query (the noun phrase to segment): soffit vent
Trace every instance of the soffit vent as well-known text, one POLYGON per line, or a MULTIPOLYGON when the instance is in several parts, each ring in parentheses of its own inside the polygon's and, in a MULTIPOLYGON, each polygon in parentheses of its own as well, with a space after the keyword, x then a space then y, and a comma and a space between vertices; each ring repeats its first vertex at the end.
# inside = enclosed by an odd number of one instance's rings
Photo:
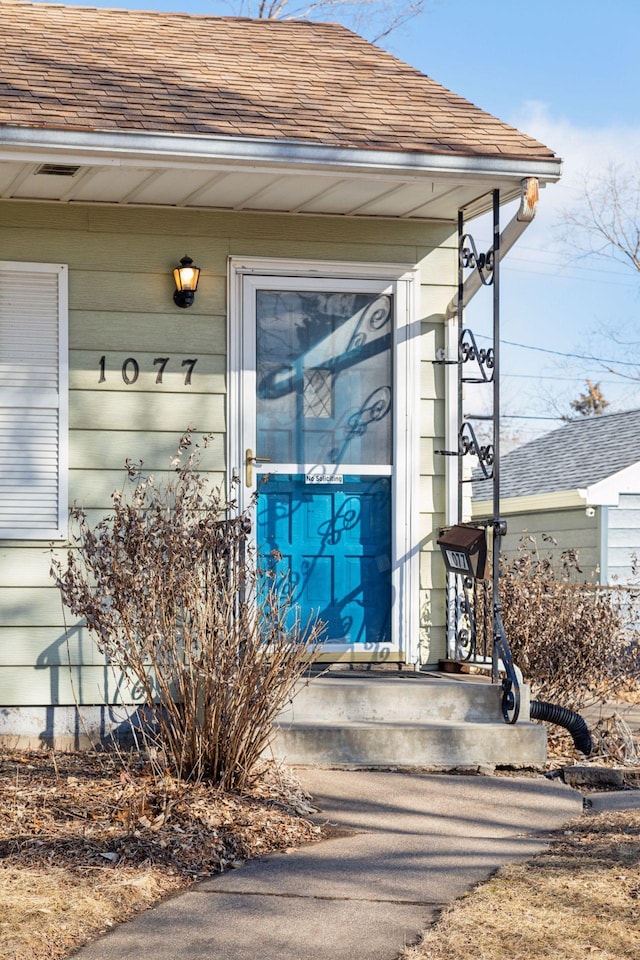
POLYGON ((50 163, 44 163, 37 168, 35 172, 36 175, 46 175, 64 177, 73 177, 80 170, 80 166, 64 164, 50 163))

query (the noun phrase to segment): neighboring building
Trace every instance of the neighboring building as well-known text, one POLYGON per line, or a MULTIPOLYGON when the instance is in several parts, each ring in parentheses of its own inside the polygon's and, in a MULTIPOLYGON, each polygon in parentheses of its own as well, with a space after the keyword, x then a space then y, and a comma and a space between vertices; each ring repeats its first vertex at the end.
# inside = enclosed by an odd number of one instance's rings
MULTIPOLYGON (((509 527, 504 542, 505 553, 513 553, 524 533, 534 537, 541 553, 559 558, 563 550, 577 550, 582 578, 603 584, 637 582, 636 558, 640 556, 640 459, 638 447, 640 432, 640 409, 588 417, 574 421, 517 448, 503 458, 501 464, 501 512, 509 527), (544 534, 553 538, 555 544, 543 539, 544 534)), ((490 491, 485 481, 473 483, 473 517, 481 517, 490 511, 490 491)))
MULTIPOLYGON (((143 460, 145 469, 161 475, 189 423, 216 437, 203 465, 222 480, 237 473, 245 504, 268 471, 260 498, 259 539, 288 557, 304 602, 328 621, 324 660, 432 666, 445 654, 444 572, 436 539, 455 497, 456 475, 449 460, 435 451, 456 448, 457 387, 436 352, 458 350, 455 312, 447 310, 457 290, 458 210, 468 219, 491 208, 493 190, 503 204, 523 195, 523 184, 556 182, 561 163, 547 147, 486 113, 339 25, 107 10, 5 1, 0 4, 0 392, 3 459, 0 511, 0 704, 46 711, 49 732, 67 706, 135 699, 135 692, 114 681, 85 628, 66 618, 49 575, 48 543, 65 544, 69 504, 81 504, 93 522, 109 511, 111 492, 122 484, 124 459, 143 460), (202 270, 194 305, 182 310, 174 304, 172 270, 186 253, 202 270)), ((16 710, 3 713, 15 727, 16 710)))

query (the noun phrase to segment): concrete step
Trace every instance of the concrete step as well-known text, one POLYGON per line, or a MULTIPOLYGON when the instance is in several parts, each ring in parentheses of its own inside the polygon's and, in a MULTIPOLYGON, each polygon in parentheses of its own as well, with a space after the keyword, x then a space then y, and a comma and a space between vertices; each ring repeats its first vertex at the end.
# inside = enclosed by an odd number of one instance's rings
POLYGON ((281 715, 273 752, 292 764, 319 764, 331 766, 346 766, 442 769, 457 767, 505 765, 538 766, 546 760, 546 731, 543 726, 529 722, 529 693, 524 689, 520 721, 513 726, 503 722, 501 708, 501 688, 481 678, 458 680, 420 674, 388 675, 363 675, 335 673, 316 678, 301 687, 289 708, 281 715))
POLYGON ((404 723, 353 723, 347 726, 342 723, 314 723, 281 725, 274 742, 274 753, 289 764, 396 768, 451 769, 457 767, 510 765, 517 766, 538 766, 546 760, 546 731, 540 724, 524 723, 509 725, 502 723, 404 723))
MULTIPOLYGON (((324 720, 350 722, 354 721, 403 722, 439 722, 444 723, 502 721, 502 690, 500 684, 493 684, 485 678, 459 680, 445 679, 439 674, 379 674, 361 675, 349 673, 332 673, 315 678, 300 686, 292 703, 282 715, 282 722, 304 723, 324 720)), ((522 691, 521 717, 529 720, 529 690, 526 686, 522 691)))

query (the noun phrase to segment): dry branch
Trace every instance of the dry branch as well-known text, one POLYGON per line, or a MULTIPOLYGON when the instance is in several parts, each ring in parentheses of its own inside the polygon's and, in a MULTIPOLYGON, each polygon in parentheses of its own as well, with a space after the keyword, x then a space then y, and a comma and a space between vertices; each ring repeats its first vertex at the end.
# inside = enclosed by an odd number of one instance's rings
POLYGON ((592 584, 575 582, 581 574, 576 551, 564 551, 560 566, 551 557, 540 554, 534 537, 525 537, 522 541, 515 557, 504 562, 500 580, 504 624, 514 659, 531 685, 532 697, 577 710, 591 704, 615 700, 619 689, 640 678, 640 650, 637 626, 640 621, 640 589, 613 586, 596 589, 592 584))
POLYGON ((319 625, 296 622, 287 584, 260 572, 248 538, 249 518, 238 514, 234 503, 208 487, 206 476, 199 472, 200 449, 189 432, 182 439, 174 463, 175 479, 159 486, 128 463, 133 489, 128 499, 117 490, 113 495, 113 512, 91 529, 82 510, 72 511, 78 527, 65 566, 54 560, 51 570, 65 605, 77 616, 84 618, 102 653, 142 691, 143 719, 140 733, 161 774, 166 764, 173 775, 183 779, 206 779, 230 791, 250 785, 257 762, 272 737, 274 721, 293 694, 319 632, 319 625))

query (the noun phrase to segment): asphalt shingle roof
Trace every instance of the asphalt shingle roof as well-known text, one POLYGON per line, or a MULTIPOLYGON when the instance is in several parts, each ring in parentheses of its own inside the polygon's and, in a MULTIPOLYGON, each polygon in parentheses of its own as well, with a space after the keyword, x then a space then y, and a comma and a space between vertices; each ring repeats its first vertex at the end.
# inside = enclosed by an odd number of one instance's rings
POLYGON ((0 0, 0 125, 88 131, 157 132, 292 140, 355 148, 541 160, 555 157, 550 149, 487 113, 338 24, 219 17, 103 9, 0 0))
MULTIPOLYGON (((640 460, 640 409, 606 414, 574 421, 515 449, 501 459, 500 472, 501 497, 505 498, 550 493, 587 487, 610 476, 640 460)), ((486 481, 473 481, 473 499, 489 499, 491 495, 491 483, 486 481)))

